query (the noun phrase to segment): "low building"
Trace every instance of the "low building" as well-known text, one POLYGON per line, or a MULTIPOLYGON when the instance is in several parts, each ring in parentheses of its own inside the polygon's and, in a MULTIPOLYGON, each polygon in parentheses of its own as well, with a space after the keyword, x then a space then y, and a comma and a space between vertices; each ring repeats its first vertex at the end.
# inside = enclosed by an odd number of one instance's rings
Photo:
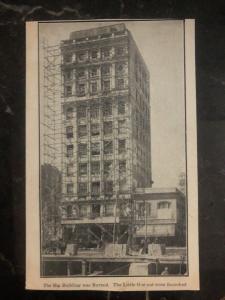
POLYGON ((139 240, 148 238, 152 242, 158 241, 159 243, 163 243, 169 246, 184 246, 186 238, 185 233, 186 220, 185 211, 185 203, 186 203, 184 194, 175 188, 137 188, 134 195, 135 218, 134 223, 136 228, 135 235, 135 239, 139 240))

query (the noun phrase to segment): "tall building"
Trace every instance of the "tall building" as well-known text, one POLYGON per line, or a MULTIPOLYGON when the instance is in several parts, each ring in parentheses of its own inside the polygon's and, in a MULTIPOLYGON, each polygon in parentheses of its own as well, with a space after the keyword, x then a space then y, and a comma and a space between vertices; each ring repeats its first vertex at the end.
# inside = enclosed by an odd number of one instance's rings
POLYGON ((126 234, 132 213, 132 194, 138 188, 152 187, 151 166, 151 150, 149 77, 149 72, 131 34, 124 24, 117 24, 86 30, 71 32, 69 39, 61 42, 62 68, 61 66, 63 91, 62 100, 62 169, 63 195, 61 208, 62 212, 62 221, 65 239, 69 240, 77 236, 85 236, 90 241, 93 237, 100 239, 104 231, 109 240, 113 238, 115 231, 122 236, 126 234))

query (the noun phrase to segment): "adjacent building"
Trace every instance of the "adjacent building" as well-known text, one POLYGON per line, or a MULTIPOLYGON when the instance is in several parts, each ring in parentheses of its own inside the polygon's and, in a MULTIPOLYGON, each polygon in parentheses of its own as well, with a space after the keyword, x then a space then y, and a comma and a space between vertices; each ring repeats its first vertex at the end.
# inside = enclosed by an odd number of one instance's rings
POLYGON ((185 234, 186 230, 185 198, 184 194, 175 188, 137 188, 134 195, 135 218, 134 223, 136 228, 135 235, 136 240, 142 240, 140 239, 150 238, 152 243, 156 241, 171 246, 184 246, 186 242, 186 238, 185 234))

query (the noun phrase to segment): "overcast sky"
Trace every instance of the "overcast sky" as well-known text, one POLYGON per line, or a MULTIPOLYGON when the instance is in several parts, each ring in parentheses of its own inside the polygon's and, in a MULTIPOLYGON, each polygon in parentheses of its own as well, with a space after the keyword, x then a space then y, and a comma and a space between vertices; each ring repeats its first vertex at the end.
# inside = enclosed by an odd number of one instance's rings
MULTIPOLYGON (((150 72, 150 88, 151 120, 152 161, 152 174, 154 183, 153 187, 175 187, 178 183, 178 177, 181 172, 185 171, 185 109, 184 86, 184 64, 183 21, 150 21, 128 22, 123 21, 132 34, 150 72)), ((40 43, 44 38, 51 45, 59 44, 61 40, 68 39, 71 31, 82 30, 109 24, 122 23, 122 20, 115 22, 76 22, 62 23, 41 23, 39 29, 40 43)))

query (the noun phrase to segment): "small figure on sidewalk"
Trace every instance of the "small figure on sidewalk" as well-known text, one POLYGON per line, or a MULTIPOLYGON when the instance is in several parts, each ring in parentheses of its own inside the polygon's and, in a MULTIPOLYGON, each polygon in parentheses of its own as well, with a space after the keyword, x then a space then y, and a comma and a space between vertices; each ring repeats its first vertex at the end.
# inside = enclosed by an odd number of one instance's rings
POLYGON ((161 274, 163 276, 169 275, 168 267, 165 267, 161 274))

